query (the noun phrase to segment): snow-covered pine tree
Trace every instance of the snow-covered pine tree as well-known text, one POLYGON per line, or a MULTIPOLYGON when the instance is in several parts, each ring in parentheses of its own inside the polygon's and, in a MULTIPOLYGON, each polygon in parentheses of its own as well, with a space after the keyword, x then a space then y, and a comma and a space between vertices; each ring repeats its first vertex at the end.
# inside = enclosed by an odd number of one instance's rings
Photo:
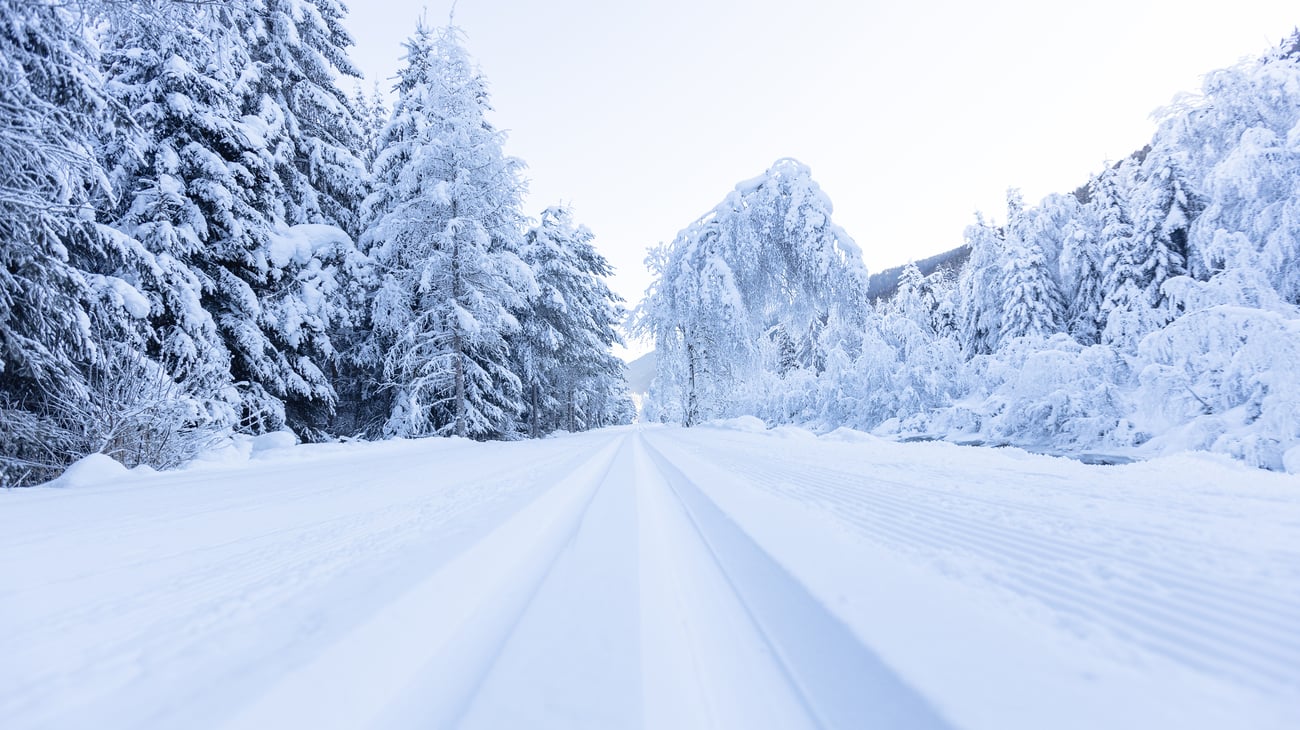
POLYGON ((988 354, 995 349, 1001 329, 1000 319, 1003 298, 1001 269, 1006 245, 1002 231, 985 221, 978 213, 976 223, 965 229, 965 240, 972 252, 963 269, 957 283, 957 318, 958 338, 967 357, 988 354))
POLYGON ((75 363, 89 359, 94 354, 93 309, 97 294, 80 262, 97 237, 87 203, 87 189, 102 183, 102 173, 91 152, 93 130, 109 112, 110 102, 103 96, 92 53, 72 17, 55 2, 0 1, 0 101, 5 111, 0 120, 0 214, 0 263, 0 370, 6 397, 19 399, 42 382, 51 387, 76 387, 75 363))
POLYGON ((575 225, 570 209, 558 206, 545 209, 538 224, 527 232, 522 252, 523 259, 530 267, 539 287, 518 312, 520 331, 513 339, 516 371, 523 380, 528 434, 535 438, 557 429, 577 431, 613 422, 626 389, 623 363, 611 353, 611 346, 622 341, 616 329, 623 318, 621 300, 602 279, 613 272, 607 261, 592 247, 593 234, 584 226, 575 225))
POLYGON ((377 80, 370 93, 366 93, 359 85, 355 88, 352 104, 357 113, 360 127, 360 158, 368 172, 373 170, 384 128, 387 125, 390 113, 377 80))
POLYGON ((1037 208, 1026 210, 1020 191, 1008 190, 1008 216, 1000 288, 1002 292, 998 344, 1024 336, 1045 337, 1062 330, 1064 303, 1043 251, 1044 243, 1059 250, 1059 231, 1047 212, 1037 208))
POLYGON ((287 225, 324 224, 339 226, 351 236, 359 235, 358 214, 365 195, 365 167, 357 155, 362 149, 363 132, 357 111, 337 83, 338 75, 361 78, 346 50, 354 42, 342 24, 347 10, 338 0, 249 0, 249 11, 234 16, 248 25, 243 34, 248 45, 248 65, 235 86, 242 114, 262 124, 262 138, 272 158, 287 225))
POLYGON ((905 265, 898 278, 898 283, 894 294, 888 301, 884 309, 889 315, 909 321, 922 331, 932 331, 932 312, 936 304, 933 299, 933 295, 924 276, 913 261, 905 265))
POLYGON ((1199 207, 1169 149, 1163 147, 1153 149, 1146 157, 1140 168, 1138 185, 1134 193, 1134 220, 1135 258, 1140 256, 1139 269, 1147 304, 1157 311, 1153 322, 1160 327, 1172 320, 1175 313, 1170 311, 1168 298, 1162 290, 1164 283, 1173 277, 1187 274, 1187 236, 1190 223, 1199 213, 1199 207))
MULTIPOLYGON (((1049 196, 1060 208, 1065 221, 1061 231, 1061 252, 1058 265, 1063 292, 1066 296, 1066 331, 1078 342, 1084 345, 1097 344, 1104 322, 1101 314, 1103 273, 1101 252, 1099 242, 1101 223, 1091 202, 1082 205, 1074 195, 1064 196, 1049 196)), ((1089 189, 1096 184, 1095 179, 1089 183, 1089 189)))
POLYGON ((909 263, 901 272, 895 296, 877 306, 880 316, 869 322, 867 338, 871 341, 854 366, 867 392, 858 398, 869 406, 853 415, 853 423, 872 428, 884 419, 896 417, 905 418, 948 403, 959 389, 960 379, 958 375, 963 359, 946 312, 943 287, 951 287, 941 271, 925 278, 916 265, 909 263))
POLYGON ((1155 327, 1155 318, 1148 300, 1144 272, 1145 256, 1135 232, 1131 211, 1134 168, 1131 158, 1104 171, 1097 177, 1092 198, 1101 222, 1100 244, 1103 276, 1102 282, 1103 300, 1099 311, 1104 321, 1101 333, 1101 341, 1125 351, 1132 351, 1140 339, 1155 327))
POLYGON ((166 384, 170 376, 157 363, 137 355, 149 337, 150 300, 139 290, 145 280, 158 273, 151 256, 133 241, 99 224, 93 204, 111 191, 94 153, 96 130, 127 121, 105 93, 94 47, 86 40, 86 20, 65 3, 3 0, 0 4, 0 189, 0 402, 0 482, 10 485, 50 478, 62 467, 88 453, 124 448, 114 456, 131 464, 147 461, 137 444, 121 445, 108 422, 138 403, 115 402, 107 396, 116 382, 142 376, 166 384))
MULTIPOLYGON (((270 158, 285 226, 337 226, 351 238, 360 234, 360 208, 367 191, 361 114, 338 86, 338 76, 361 77, 346 51, 353 41, 342 24, 347 9, 337 0, 250 0, 249 11, 239 15, 248 44, 249 65, 234 87, 245 122, 258 128, 261 142, 270 158)), ((284 344, 299 351, 325 372, 330 384, 350 389, 344 396, 351 404, 361 397, 350 367, 338 359, 339 350, 350 352, 360 346, 358 336, 364 327, 357 297, 364 263, 349 239, 321 229, 279 230, 274 251, 291 248, 286 241, 326 243, 297 248, 295 255, 272 258, 270 277, 275 286, 262 297, 269 332, 285 332, 284 344)), ((330 420, 335 401, 292 399, 286 403, 289 422, 300 434, 309 436, 338 427, 349 431, 354 426, 347 414, 330 420)))
POLYGON ((502 153, 504 135, 487 122, 488 96, 485 79, 471 61, 454 26, 430 31, 421 24, 407 44, 406 64, 399 73, 398 99, 375 165, 374 191, 366 202, 367 228, 361 240, 375 263, 380 283, 371 312, 377 353, 383 353, 383 378, 391 399, 385 433, 402 436, 437 434, 497 438, 514 432, 522 408, 521 383, 511 368, 507 336, 519 327, 513 313, 536 286, 518 252, 523 232, 521 162, 502 153))
MULTIPOLYGON (((332 305, 333 278, 344 243, 331 236, 311 236, 318 245, 301 245, 301 232, 292 236, 285 226, 273 156, 266 146, 268 129, 263 120, 242 114, 236 89, 252 66, 238 28, 247 27, 250 8, 242 4, 204 5, 153 1, 150 13, 126 13, 110 25, 102 42, 108 87, 116 100, 130 111, 136 124, 108 140, 104 153, 120 203, 113 211, 116 227, 140 239, 159 260, 178 262, 199 281, 202 307, 214 321, 229 356, 231 376, 240 394, 241 426, 253 432, 283 427, 288 403, 294 425, 319 420, 331 409, 335 395, 323 369, 334 353, 327 329, 339 315, 332 305)), ((199 319, 179 293, 162 307, 162 317, 173 317, 183 310, 196 327, 199 319)))

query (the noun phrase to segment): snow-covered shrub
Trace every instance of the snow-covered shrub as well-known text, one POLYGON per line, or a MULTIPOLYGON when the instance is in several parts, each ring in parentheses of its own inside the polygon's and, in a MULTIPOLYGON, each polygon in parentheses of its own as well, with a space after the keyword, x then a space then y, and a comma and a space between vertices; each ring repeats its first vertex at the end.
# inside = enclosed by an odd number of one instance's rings
POLYGON ((967 364, 966 379, 976 385, 969 396, 929 418, 929 427, 946 432, 977 433, 987 438, 1027 444, 1087 446, 1130 444, 1135 437, 1128 419, 1124 388, 1132 379, 1127 361, 1114 349, 1105 345, 1085 346, 1060 333, 1049 338, 1025 337, 1013 339, 992 355, 977 357, 967 364))
POLYGON ((160 365, 123 347, 116 347, 103 364, 85 368, 83 391, 52 391, 44 395, 39 409, 9 400, 0 403, 0 475, 5 486, 40 483, 58 476, 67 466, 90 454, 103 454, 129 467, 144 465, 159 469, 172 468, 192 460, 229 431, 230 415, 224 402, 202 402, 192 397, 184 382, 179 382, 160 365))
POLYGON ((1270 290, 1249 286, 1256 278, 1248 272, 1232 271, 1203 284, 1184 279, 1172 282, 1171 291, 1191 311, 1144 339, 1139 347, 1140 374, 1139 403, 1144 426, 1154 432, 1167 434, 1158 440, 1171 448, 1206 449, 1226 453, 1256 466, 1281 470, 1285 451, 1300 442, 1300 323, 1300 310, 1281 302, 1270 290), (1227 303, 1235 299, 1251 301, 1255 306, 1227 303))

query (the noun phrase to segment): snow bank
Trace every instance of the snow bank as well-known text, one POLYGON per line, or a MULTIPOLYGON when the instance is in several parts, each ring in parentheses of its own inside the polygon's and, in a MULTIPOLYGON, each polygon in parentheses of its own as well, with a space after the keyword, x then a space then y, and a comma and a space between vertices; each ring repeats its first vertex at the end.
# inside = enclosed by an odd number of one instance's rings
POLYGON ((287 429, 275 432, 264 434, 254 437, 251 442, 250 455, 256 456, 265 452, 293 447, 299 443, 297 435, 287 429))
POLYGON ((820 438, 826 441, 856 444, 876 444, 885 442, 881 438, 872 434, 862 431, 846 427, 839 427, 828 433, 822 435, 820 438))
POLYGON ((63 488, 79 488, 108 483, 130 474, 130 470, 119 462, 104 454, 96 453, 87 456, 69 466, 61 476, 50 482, 45 486, 63 488))
POLYGON ((1293 446, 1284 453, 1283 460, 1285 471, 1290 474, 1296 475, 1300 475, 1300 446, 1293 446))
POLYGON ((751 433, 762 433, 767 431, 767 427, 764 421, 754 416, 741 416, 734 418, 711 421, 707 424, 712 427, 721 429, 751 433))

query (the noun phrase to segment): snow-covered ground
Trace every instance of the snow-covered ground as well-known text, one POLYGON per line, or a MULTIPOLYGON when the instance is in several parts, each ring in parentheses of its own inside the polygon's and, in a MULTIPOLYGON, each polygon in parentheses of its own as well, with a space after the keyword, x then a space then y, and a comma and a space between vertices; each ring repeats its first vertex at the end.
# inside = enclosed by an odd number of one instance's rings
POLYGON ((434 440, 260 449, 246 460, 163 474, 121 474, 87 468, 66 486, 0 492, 0 728, 232 727, 613 728, 633 727, 1300 728, 1300 477, 1250 470, 1218 457, 1187 455, 1124 466, 1098 467, 1018 451, 970 448, 941 443, 893 444, 850 430, 817 437, 792 428, 767 431, 743 420, 699 429, 632 427, 516 444, 434 440))

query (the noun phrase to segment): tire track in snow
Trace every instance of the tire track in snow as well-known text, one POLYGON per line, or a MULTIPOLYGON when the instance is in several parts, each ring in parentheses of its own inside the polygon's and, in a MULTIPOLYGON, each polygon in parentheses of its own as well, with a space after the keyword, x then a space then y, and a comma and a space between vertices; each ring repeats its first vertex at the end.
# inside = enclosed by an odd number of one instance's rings
MULTIPOLYGON (((1084 545, 1032 532, 1019 514, 1043 515, 1041 506, 969 497, 961 491, 878 479, 868 475, 810 464, 736 458, 712 449, 706 458, 736 475, 738 481, 817 508, 871 541, 920 554, 929 560, 946 555, 972 555, 996 567, 996 574, 980 578, 1036 600, 1062 618, 1071 617, 1211 676, 1228 676, 1266 691, 1295 694, 1300 682, 1300 617, 1293 604, 1255 590, 1248 582, 1230 586, 1169 562, 1161 563, 1132 554, 1117 552, 1095 537, 1084 545)), ((675 447, 696 450, 674 438, 675 447)))

